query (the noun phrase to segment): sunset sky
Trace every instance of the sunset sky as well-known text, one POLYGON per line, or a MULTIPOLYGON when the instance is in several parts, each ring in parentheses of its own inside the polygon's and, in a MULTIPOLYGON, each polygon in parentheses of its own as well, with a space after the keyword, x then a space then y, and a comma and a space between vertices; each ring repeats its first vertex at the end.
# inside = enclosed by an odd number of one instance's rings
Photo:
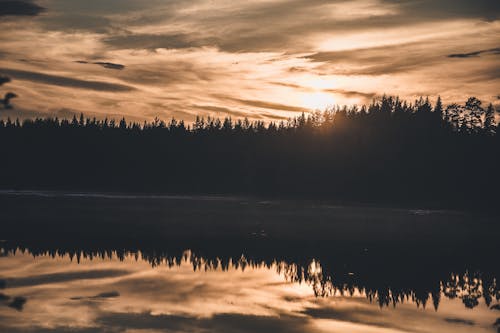
POLYGON ((500 0, 351 0, 256 0, 252 1, 224 0, 0 0, 0 74, 13 80, 0 87, 1 97, 10 90, 18 95, 11 110, 0 110, 0 117, 27 117, 53 115, 68 117, 83 112, 88 115, 122 117, 134 120, 175 117, 190 120, 196 115, 230 116, 264 120, 278 120, 335 104, 366 103, 387 92, 411 100, 419 96, 442 97, 446 103, 463 101, 471 95, 498 105, 500 101, 500 0))

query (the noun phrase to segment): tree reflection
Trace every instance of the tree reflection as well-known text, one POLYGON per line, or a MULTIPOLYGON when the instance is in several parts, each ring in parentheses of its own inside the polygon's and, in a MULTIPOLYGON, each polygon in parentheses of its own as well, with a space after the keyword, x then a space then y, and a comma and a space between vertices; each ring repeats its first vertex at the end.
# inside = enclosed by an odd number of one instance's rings
MULTIPOLYGON (((112 259, 116 258, 121 261, 131 257, 137 261, 144 260, 150 263, 153 268, 164 264, 170 268, 186 264, 191 264, 193 271, 232 270, 241 270, 262 268, 273 269, 290 283, 305 283, 311 287, 316 297, 365 295, 371 302, 377 303, 381 307, 396 306, 401 303, 410 302, 425 308, 431 302, 433 307, 437 311, 442 297, 461 300, 465 307, 473 309, 483 302, 494 310, 499 308, 499 304, 492 304, 500 301, 500 291, 496 277, 484 273, 467 271, 460 273, 452 273, 441 279, 430 279, 425 277, 412 279, 413 284, 406 284, 395 276, 384 276, 381 280, 379 272, 373 272, 373 276, 360 277, 351 272, 344 274, 335 274, 328 268, 336 266, 334 262, 323 264, 318 260, 291 262, 274 259, 251 260, 243 255, 237 258, 229 257, 220 257, 208 258, 196 255, 193 251, 178 252, 175 256, 161 251, 146 251, 119 249, 55 249, 33 248, 18 246, 4 242, 1 251, 6 257, 20 253, 29 253, 35 257, 44 256, 49 256, 53 258, 67 256, 79 263, 83 260, 104 259, 112 259)), ((8 287, 5 281, 0 280, 0 288, 8 287)), ((381 266, 381 273, 385 270, 381 266)))

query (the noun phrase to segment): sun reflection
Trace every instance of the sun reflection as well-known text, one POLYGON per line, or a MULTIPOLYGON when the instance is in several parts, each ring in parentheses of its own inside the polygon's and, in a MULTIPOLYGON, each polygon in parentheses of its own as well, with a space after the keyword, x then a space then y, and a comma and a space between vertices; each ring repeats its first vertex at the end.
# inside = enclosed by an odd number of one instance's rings
POLYGON ((309 266, 309 273, 312 275, 321 275, 322 273, 322 268, 320 264, 320 263, 313 259, 309 266))

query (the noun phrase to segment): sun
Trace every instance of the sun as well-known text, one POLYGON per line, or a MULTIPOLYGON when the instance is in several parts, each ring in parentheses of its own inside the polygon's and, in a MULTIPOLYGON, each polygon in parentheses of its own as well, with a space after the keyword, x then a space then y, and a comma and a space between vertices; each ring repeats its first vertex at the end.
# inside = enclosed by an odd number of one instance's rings
POLYGON ((312 93, 304 93, 301 97, 303 107, 313 110, 325 110, 327 107, 335 104, 335 100, 332 95, 327 93, 321 92, 316 92, 312 93))

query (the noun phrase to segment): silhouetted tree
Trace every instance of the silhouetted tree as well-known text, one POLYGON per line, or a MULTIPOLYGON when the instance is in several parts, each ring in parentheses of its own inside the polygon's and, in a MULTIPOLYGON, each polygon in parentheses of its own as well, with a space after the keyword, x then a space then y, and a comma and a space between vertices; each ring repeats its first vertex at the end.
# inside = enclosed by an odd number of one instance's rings
POLYGON ((497 129, 497 128, 495 124, 495 111, 492 104, 490 103, 485 113, 484 127, 484 131, 489 135, 493 135, 497 129))
POLYGON ((467 118, 470 119, 468 126, 472 131, 477 131, 482 128, 482 116, 484 111, 482 107, 481 108, 482 102, 473 96, 466 101, 465 108, 467 112, 467 118))

